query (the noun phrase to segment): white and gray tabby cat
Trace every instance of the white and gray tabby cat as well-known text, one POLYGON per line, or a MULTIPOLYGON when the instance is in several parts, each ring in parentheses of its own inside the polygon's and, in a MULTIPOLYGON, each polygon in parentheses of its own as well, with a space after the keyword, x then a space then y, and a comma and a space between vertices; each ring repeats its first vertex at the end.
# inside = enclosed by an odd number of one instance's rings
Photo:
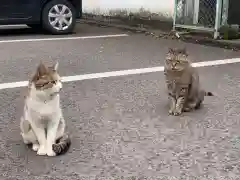
POLYGON ((198 72, 197 72, 196 68, 192 67, 185 48, 181 49, 175 49, 169 48, 165 62, 164 71, 167 87, 170 106, 169 110, 169 114, 177 116, 184 112, 188 112, 194 109, 198 109, 201 105, 204 99, 204 96, 213 96, 213 92, 207 92, 200 87, 199 76, 198 72))
POLYGON ((24 110, 23 115, 21 118, 20 126, 21 132, 22 137, 25 144, 32 144, 32 149, 37 152, 38 155, 42 155, 55 156, 61 154, 65 152, 69 149, 71 143, 70 139, 68 135, 64 133, 65 129, 65 121, 62 114, 62 110, 60 104, 60 97, 59 93, 62 88, 62 85, 60 77, 57 71, 58 67, 58 62, 52 67, 47 67, 42 63, 40 63, 35 74, 29 82, 27 95, 25 98, 24 110))

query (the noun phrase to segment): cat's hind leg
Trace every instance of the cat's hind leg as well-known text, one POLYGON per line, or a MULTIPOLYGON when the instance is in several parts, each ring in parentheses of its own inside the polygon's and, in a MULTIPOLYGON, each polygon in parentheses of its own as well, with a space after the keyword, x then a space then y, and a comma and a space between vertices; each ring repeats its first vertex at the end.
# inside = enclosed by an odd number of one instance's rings
POLYGON ((28 133, 23 135, 25 138, 26 139, 27 137, 28 141, 30 141, 32 145, 32 150, 34 151, 38 151, 39 147, 39 144, 36 136, 34 132, 32 131, 34 130, 30 130, 28 133))
POLYGON ((21 135, 23 139, 23 141, 24 143, 30 145, 28 144, 32 144, 32 148, 35 152, 36 151, 39 149, 39 144, 36 136, 33 130, 32 129, 30 124, 29 121, 22 119, 21 120, 20 127, 21 131, 21 135))
POLYGON ((31 123, 31 130, 27 135, 30 139, 31 137, 32 145, 33 143, 32 149, 37 152, 38 155, 46 155, 46 136, 45 129, 42 124, 39 124, 31 123))
POLYGON ((198 101, 192 102, 187 103, 185 107, 183 108, 184 112, 189 112, 194 110, 200 108, 202 101, 200 100, 196 100, 198 101))
POLYGON ((196 103, 194 109, 199 109, 201 106, 204 100, 205 92, 206 91, 201 90, 198 95, 198 97, 196 101, 196 103))
POLYGON ((61 138, 63 137, 65 129, 65 120, 62 118, 64 117, 62 117, 59 123, 56 135, 55 142, 61 138))
POLYGON ((200 90, 193 99, 188 99, 188 102, 186 104, 186 108, 185 107, 184 111, 186 110, 186 112, 192 111, 200 108, 202 103, 204 100, 204 98, 205 92, 200 90))
POLYGON ((194 102, 190 102, 186 104, 186 107, 184 107, 184 112, 189 112, 200 108, 202 104, 203 100, 204 99, 198 99, 200 98, 196 99, 194 102))
POLYGON ((198 101, 194 100, 188 100, 188 101, 185 105, 183 109, 185 113, 186 112, 189 112, 194 110, 196 106, 198 101))
POLYGON ((190 112, 192 109, 188 106, 187 106, 183 108, 183 111, 186 112, 190 112))

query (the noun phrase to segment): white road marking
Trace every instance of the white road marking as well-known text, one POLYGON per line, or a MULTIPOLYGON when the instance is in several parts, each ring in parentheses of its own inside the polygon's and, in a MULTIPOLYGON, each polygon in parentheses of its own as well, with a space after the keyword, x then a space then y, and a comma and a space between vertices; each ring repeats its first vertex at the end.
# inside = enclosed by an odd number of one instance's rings
POLYGON ((9 29, 14 28, 27 28, 28 26, 23 24, 21 25, 0 25, 0 29, 5 29, 5 28, 9 29))
POLYGON ((66 37, 52 38, 48 38, 32 39, 23 39, 7 40, 1 40, 0 43, 8 43, 25 42, 31 42, 48 41, 56 41, 67 40, 71 40, 88 39, 94 39, 105 38, 122 37, 130 36, 127 34, 114 34, 112 35, 107 35, 91 36, 86 36, 70 37, 66 37))
MULTIPOLYGON (((70 82, 77 81, 94 79, 103 78, 120 76, 133 75, 149 73, 158 72, 162 72, 164 69, 163 65, 158 67, 154 67, 138 69, 123 70, 119 71, 105 72, 101 73, 85 74, 81 75, 69 76, 62 77, 63 82, 70 82)), ((240 62, 240 58, 235 58, 231 59, 227 59, 221 60, 209 61, 193 63, 193 66, 196 67, 202 67, 211 66, 222 65, 226 64, 239 63, 240 62)), ((0 84, 0 90, 14 88, 22 87, 27 86, 28 82, 29 81, 18 81, 20 82, 4 83, 0 84)))

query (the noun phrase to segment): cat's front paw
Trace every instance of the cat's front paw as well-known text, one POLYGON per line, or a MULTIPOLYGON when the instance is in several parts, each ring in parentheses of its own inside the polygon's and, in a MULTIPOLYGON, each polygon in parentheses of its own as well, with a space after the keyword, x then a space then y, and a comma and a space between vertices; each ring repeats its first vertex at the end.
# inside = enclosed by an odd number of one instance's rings
POLYGON ((38 155, 46 155, 47 154, 45 146, 40 146, 37 152, 38 155))
POLYGON ((174 116, 178 116, 182 114, 182 111, 180 110, 175 110, 173 113, 174 116))
POLYGON ((186 112, 190 112, 192 109, 188 107, 185 107, 183 111, 186 112))
POLYGON ((50 156, 56 156, 56 153, 51 149, 47 151, 47 155, 50 156))
POLYGON ((24 144, 28 144, 27 145, 31 143, 32 142, 28 141, 25 137, 25 134, 24 133, 20 133, 20 134, 22 137, 24 144))
POLYGON ((39 144, 33 144, 32 147, 33 152, 34 151, 38 151, 40 147, 39 144))
POLYGON ((174 113, 174 111, 175 110, 171 109, 168 111, 169 115, 173 115, 174 113))
POLYGON ((27 144, 25 145, 31 144, 31 142, 24 139, 23 140, 24 144, 27 144))

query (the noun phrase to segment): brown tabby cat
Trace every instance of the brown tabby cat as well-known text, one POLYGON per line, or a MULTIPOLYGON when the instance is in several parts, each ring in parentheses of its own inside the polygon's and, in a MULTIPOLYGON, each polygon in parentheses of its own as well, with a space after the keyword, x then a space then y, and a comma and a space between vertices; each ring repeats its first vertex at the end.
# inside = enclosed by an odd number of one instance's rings
POLYGON ((204 100, 204 96, 213 96, 213 92, 207 92, 200 88, 199 75, 196 69, 190 65, 191 63, 188 58, 188 55, 185 48, 181 49, 175 49, 169 48, 165 62, 164 71, 167 86, 169 101, 170 105, 169 114, 177 116, 183 113, 183 111, 188 112, 194 109, 198 109, 204 100))

